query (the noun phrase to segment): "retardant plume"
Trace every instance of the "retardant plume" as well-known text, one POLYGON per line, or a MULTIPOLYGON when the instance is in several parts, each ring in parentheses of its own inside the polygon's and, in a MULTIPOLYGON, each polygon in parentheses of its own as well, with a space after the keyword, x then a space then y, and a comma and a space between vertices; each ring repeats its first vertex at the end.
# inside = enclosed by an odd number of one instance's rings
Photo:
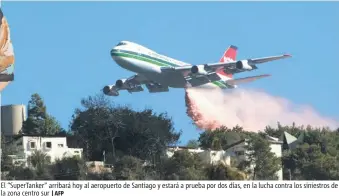
POLYGON ((320 115, 310 107, 301 105, 296 105, 285 99, 273 96, 261 91, 239 89, 226 91, 197 88, 189 88, 191 89, 186 89, 185 98, 187 109, 187 113, 193 120, 197 127, 203 130, 212 130, 222 126, 230 127, 231 128, 237 125, 241 126, 248 131, 258 131, 262 130, 267 126, 276 127, 278 121, 283 125, 292 125, 293 121, 297 125, 310 125, 314 127, 328 127, 335 129, 339 127, 339 122, 329 118, 320 115))

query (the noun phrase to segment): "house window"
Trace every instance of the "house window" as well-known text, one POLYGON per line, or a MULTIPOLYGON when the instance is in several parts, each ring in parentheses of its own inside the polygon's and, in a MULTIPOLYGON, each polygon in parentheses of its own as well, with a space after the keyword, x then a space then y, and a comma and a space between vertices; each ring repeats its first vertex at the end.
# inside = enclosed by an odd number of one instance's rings
POLYGON ((46 148, 51 148, 52 146, 51 142, 46 142, 46 148))
POLYGON ((30 147, 31 149, 35 149, 36 147, 36 143, 34 142, 30 142, 30 147))
POLYGON ((74 151, 74 153, 78 154, 80 152, 78 151, 74 151))
POLYGON ((65 146, 62 144, 58 144, 58 148, 59 147, 61 148, 65 146))

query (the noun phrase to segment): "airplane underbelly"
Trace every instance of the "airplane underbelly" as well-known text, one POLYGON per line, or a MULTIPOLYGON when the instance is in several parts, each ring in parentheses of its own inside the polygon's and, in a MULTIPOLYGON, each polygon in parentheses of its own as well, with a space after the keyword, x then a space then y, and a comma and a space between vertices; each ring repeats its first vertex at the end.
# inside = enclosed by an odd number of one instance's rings
POLYGON ((236 86, 231 87, 227 86, 222 85, 224 86, 222 86, 216 82, 211 82, 203 85, 197 86, 197 88, 208 89, 233 89, 238 87, 236 86))
POLYGON ((174 76, 162 73, 161 73, 147 72, 149 73, 144 73, 142 74, 150 80, 158 83, 162 85, 174 88, 185 88, 186 83, 186 79, 185 81, 184 78, 181 79, 182 76, 174 76))
POLYGON ((153 81, 160 83, 160 84, 174 88, 185 88, 186 84, 186 80, 184 78, 181 73, 162 73, 161 70, 161 66, 148 62, 146 62, 142 60, 125 57, 119 57, 117 58, 113 57, 117 64, 121 66, 123 68, 133 72, 142 74, 150 80, 153 81))
POLYGON ((185 79, 182 75, 183 74, 173 74, 163 73, 162 75, 161 73, 161 78, 158 79, 163 81, 161 83, 168 85, 169 87, 176 88, 185 88, 187 84, 186 80, 185 79))
MULTIPOLYGON (((185 79, 181 73, 180 72, 162 73, 161 70, 161 66, 142 60, 133 58, 125 57, 114 57, 113 55, 113 58, 117 64, 123 68, 133 72, 142 74, 143 75, 149 79, 149 80, 157 82, 165 86, 168 86, 174 88, 187 88, 187 83, 185 79)), ((210 83, 200 86, 202 88, 216 88, 215 84, 210 83)))
POLYGON ((216 85, 212 83, 206 83, 208 84, 204 84, 200 86, 197 86, 197 88, 210 89, 216 89, 220 88, 216 85))
POLYGON ((153 73, 153 74, 157 73, 161 73, 161 71, 159 67, 151 63, 147 62, 137 59, 126 57, 117 57, 119 58, 113 57, 117 64, 121 66, 121 67, 133 72, 138 73, 143 73, 141 74, 148 73, 153 73))

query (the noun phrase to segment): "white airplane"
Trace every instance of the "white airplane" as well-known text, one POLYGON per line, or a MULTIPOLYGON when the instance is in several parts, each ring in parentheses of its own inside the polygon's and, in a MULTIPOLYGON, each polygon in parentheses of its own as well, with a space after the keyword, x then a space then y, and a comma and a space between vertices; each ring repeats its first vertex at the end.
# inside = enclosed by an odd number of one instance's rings
POLYGON ((267 74, 237 79, 234 79, 231 75, 243 72, 257 69, 256 65, 267 62, 286 58, 291 56, 287 54, 283 55, 242 60, 236 61, 237 47, 231 45, 224 53, 219 62, 194 65, 173 59, 163 55, 159 54, 154 51, 135 43, 127 41, 120 41, 111 51, 111 56, 116 63, 123 68, 136 73, 135 75, 129 78, 117 80, 115 84, 105 86, 103 89, 104 94, 111 96, 118 96, 120 90, 126 90, 131 93, 134 92, 139 92, 144 90, 143 85, 145 85, 150 93, 165 92, 169 92, 169 87, 176 88, 188 88, 193 87, 230 89, 236 88, 238 84, 249 82, 262 78, 271 76, 267 74))

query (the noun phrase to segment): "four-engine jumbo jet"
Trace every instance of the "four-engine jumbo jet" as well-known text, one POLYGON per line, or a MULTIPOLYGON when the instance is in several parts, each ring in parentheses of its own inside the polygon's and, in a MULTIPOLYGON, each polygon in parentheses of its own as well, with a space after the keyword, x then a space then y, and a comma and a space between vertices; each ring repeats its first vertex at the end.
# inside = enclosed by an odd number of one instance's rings
POLYGON ((169 87, 176 88, 188 88, 192 87, 213 88, 229 89, 236 88, 238 84, 249 82, 271 75, 261 75, 237 79, 233 79, 232 75, 238 73, 257 69, 256 64, 259 64, 285 58, 292 56, 286 54, 284 55, 250 59, 236 61, 237 47, 231 46, 225 51, 219 62, 195 65, 179 61, 157 53, 145 47, 135 43, 127 41, 120 41, 111 51, 111 56, 117 64, 123 68, 136 73, 135 75, 129 78, 117 80, 115 84, 106 86, 103 89, 104 94, 111 96, 119 96, 119 90, 126 90, 130 93, 144 91, 142 85, 145 85, 150 93, 165 92, 169 92, 169 87))

